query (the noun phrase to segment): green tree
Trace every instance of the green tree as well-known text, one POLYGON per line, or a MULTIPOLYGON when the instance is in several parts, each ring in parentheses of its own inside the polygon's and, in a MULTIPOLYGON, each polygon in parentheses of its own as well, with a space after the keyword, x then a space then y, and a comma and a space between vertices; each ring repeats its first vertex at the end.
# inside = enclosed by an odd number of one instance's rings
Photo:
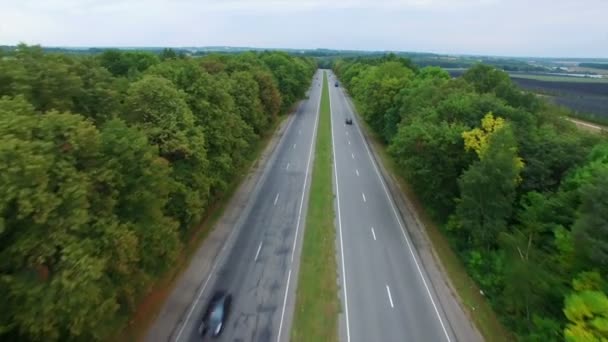
POLYGON ((422 199, 435 213, 438 218, 445 217, 452 212, 454 205, 454 200, 458 195, 458 187, 457 178, 471 161, 471 156, 462 152, 464 148, 462 133, 468 128, 458 124, 449 124, 445 122, 435 123, 431 117, 414 119, 410 124, 400 126, 399 130, 390 146, 389 151, 394 158, 417 193, 422 199))
POLYGON ((146 76, 142 80, 135 82, 130 86, 126 100, 126 112, 124 116, 127 120, 141 129, 146 135, 150 143, 158 147, 160 155, 169 161, 173 171, 172 178, 176 181, 176 186, 170 197, 168 208, 170 215, 178 219, 184 232, 201 218, 201 214, 206 207, 209 197, 209 180, 207 170, 208 164, 205 147, 205 138, 202 130, 195 125, 194 118, 184 98, 185 94, 177 90, 171 82, 163 78, 155 76, 146 76))
POLYGON ((5 95, 13 96, 22 95, 40 111, 47 111, 53 109, 61 111, 69 111, 73 109, 74 101, 79 94, 82 84, 80 79, 73 69, 76 62, 62 55, 54 54, 43 54, 41 48, 37 46, 30 47, 22 44, 19 45, 13 58, 0 60, 0 96, 5 95))
POLYGON ((135 78, 140 74, 152 66, 157 64, 161 61, 158 56, 150 52, 140 51, 122 51, 115 49, 109 49, 101 53, 98 57, 102 66, 112 73, 115 76, 135 78))
POLYGON ((235 109, 243 121, 253 128, 254 132, 258 135, 262 133, 267 127, 269 123, 269 117, 263 112, 263 108, 259 93, 260 93, 258 85, 252 74, 245 72, 236 72, 230 75, 231 82, 230 93, 232 98, 234 99, 235 109))
POLYGON ((373 129, 382 135, 385 141, 389 141, 394 135, 396 131, 395 127, 401 120, 397 111, 391 111, 394 99, 401 88, 406 87, 410 79, 413 78, 413 72, 398 62, 387 62, 368 69, 355 84, 355 94, 361 99, 359 102, 363 109, 362 113, 366 121, 369 122, 373 129))
POLYGON ((507 227, 507 221, 511 215, 515 198, 515 193, 522 165, 517 155, 517 146, 512 132, 508 125, 492 133, 488 146, 480 160, 473 163, 462 175, 458 181, 461 195, 456 208, 456 215, 462 229, 468 233, 473 246, 488 250, 495 247, 499 233, 506 231, 507 227))
POLYGON ((82 81, 82 86, 77 97, 75 96, 73 110, 78 113, 90 118, 98 125, 102 124, 106 121, 114 117, 118 116, 121 110, 121 106, 128 84, 112 76, 112 74, 104 68, 100 66, 97 60, 92 58, 84 58, 73 68, 82 81))
POLYGON ((608 166, 597 171, 592 181, 586 184, 580 189, 581 199, 581 204, 578 210, 578 218, 573 227, 573 232, 576 249, 585 261, 586 265, 591 268, 596 268, 602 270, 603 275, 608 275, 608 166))
POLYGON ((93 189, 107 177, 99 168, 99 133, 93 125, 78 115, 50 112, 40 117, 22 98, 12 100, 4 98, 0 102, 0 154, 2 179, 0 183, 0 211, 3 215, 0 225, 0 287, 2 312, 0 316, 0 331, 11 331, 15 338, 60 340, 71 336, 86 339, 98 338, 107 333, 118 307, 116 295, 105 272, 111 251, 100 249, 97 242, 112 239, 112 231, 116 231, 118 223, 110 218, 97 217, 91 210, 91 204, 101 195, 93 189))
POLYGON ((566 341, 578 342, 595 341, 601 342, 608 341, 608 297, 601 289, 601 279, 598 273, 583 273, 573 280, 573 286, 574 292, 566 298, 564 312, 569 321, 564 331, 566 341))

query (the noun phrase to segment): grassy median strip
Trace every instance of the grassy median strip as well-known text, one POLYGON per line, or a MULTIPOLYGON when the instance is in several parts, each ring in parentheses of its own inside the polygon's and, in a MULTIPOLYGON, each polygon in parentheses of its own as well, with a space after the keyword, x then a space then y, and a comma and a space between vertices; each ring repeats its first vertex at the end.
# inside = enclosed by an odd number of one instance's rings
POLYGON ((324 72, 323 85, 314 161, 302 251, 301 256, 294 317, 291 335, 291 341, 338 341, 337 323, 339 308, 335 243, 334 211, 332 185, 332 157, 331 126, 327 77, 324 72))

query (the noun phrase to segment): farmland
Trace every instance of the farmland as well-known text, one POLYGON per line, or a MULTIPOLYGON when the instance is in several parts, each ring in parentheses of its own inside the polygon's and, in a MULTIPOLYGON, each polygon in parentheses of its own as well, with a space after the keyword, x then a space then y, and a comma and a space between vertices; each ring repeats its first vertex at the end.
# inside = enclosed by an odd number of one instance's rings
POLYGON ((513 80, 521 87, 530 91, 548 96, 554 103, 570 108, 577 117, 586 118, 599 123, 606 123, 608 120, 608 83, 594 82, 570 82, 548 81, 527 78, 513 77, 513 80))

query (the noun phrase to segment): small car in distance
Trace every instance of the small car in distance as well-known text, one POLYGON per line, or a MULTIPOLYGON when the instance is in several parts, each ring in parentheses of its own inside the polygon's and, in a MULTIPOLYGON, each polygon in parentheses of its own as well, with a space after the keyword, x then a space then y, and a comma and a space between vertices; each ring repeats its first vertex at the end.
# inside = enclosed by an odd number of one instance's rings
POLYGON ((347 117, 345 120, 345 124, 352 125, 352 119, 351 117, 347 117))
POLYGON ((338 87, 339 86, 339 82, 336 81, 335 83, 335 87, 338 87))
POLYGON ((230 311, 232 296, 224 291, 217 291, 212 297, 206 309, 201 323, 198 330, 201 336, 205 336, 209 331, 212 337, 218 337, 222 332, 228 318, 230 311))

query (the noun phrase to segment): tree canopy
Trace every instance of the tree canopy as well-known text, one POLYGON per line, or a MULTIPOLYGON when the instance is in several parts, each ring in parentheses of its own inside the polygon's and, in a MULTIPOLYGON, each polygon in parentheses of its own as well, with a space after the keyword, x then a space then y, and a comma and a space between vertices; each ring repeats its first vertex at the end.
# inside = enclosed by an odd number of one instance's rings
POLYGON ((109 50, 97 55, 66 55, 42 52, 40 47, 21 45, 0 60, 0 244, 0 340, 43 340, 48 341, 105 340, 126 323, 137 304, 159 277, 174 264, 184 242, 247 161, 261 138, 268 134, 278 115, 302 97, 311 80, 315 67, 311 60, 273 52, 189 58, 166 49, 160 57, 149 52, 109 50))

